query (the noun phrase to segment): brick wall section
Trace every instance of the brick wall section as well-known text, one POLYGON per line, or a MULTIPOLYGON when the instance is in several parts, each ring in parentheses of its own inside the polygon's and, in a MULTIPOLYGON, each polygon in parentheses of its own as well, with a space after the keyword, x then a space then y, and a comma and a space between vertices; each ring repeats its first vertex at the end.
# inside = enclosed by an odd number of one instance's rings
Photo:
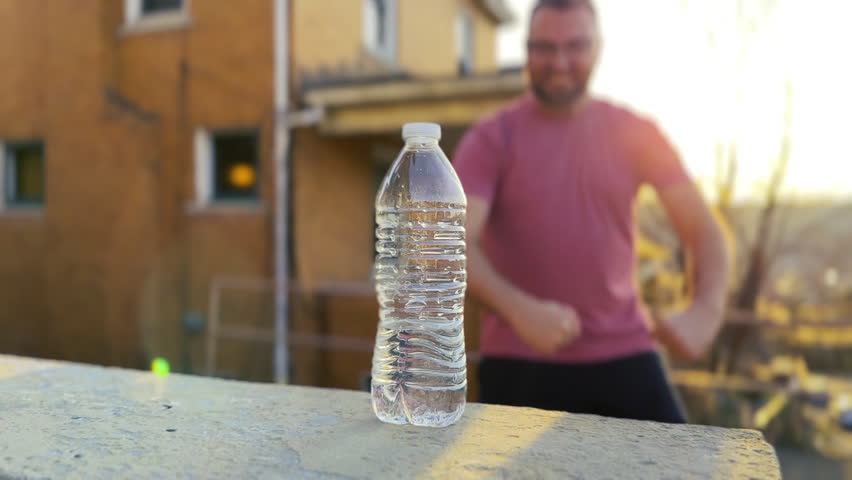
POLYGON ((40 138, 46 142, 47 182, 47 207, 41 214, 21 216, 6 212, 0 213, 0 302, 5 306, 0 317, 3 350, 92 362, 137 364, 137 334, 128 312, 136 309, 135 299, 127 299, 127 290, 136 291, 139 272, 147 267, 150 243, 140 238, 156 230, 151 212, 154 205, 152 163, 159 129, 155 118, 142 119, 105 101, 105 91, 108 84, 106 44, 102 40, 103 25, 109 13, 98 0, 73 2, 40 0, 30 1, 0 1, 0 57, 6 66, 0 82, 0 138, 6 140, 40 138))
MULTIPOLYGON (((0 0, 0 64, 6 66, 0 78, 0 140, 44 138, 47 148, 47 208, 39 215, 0 215, 0 351, 143 368, 152 356, 166 356, 177 370, 202 371, 204 341, 184 333, 181 320, 187 311, 208 314, 209 287, 216 276, 273 277, 273 166, 272 162, 273 90, 272 0, 242 0, 237 14, 231 0, 191 1, 191 25, 164 31, 120 35, 124 3, 117 0, 0 0), (242 211, 194 210, 193 134, 198 129, 256 128, 260 135, 261 203, 242 211)), ((373 149, 376 141, 399 146, 398 139, 362 138, 331 139, 309 128, 296 131, 293 150, 292 235, 297 292, 293 299, 293 329, 310 333, 320 332, 312 289, 333 282, 368 282, 371 268, 375 171, 373 149)), ((361 56, 360 2, 293 0, 291 41, 296 71, 355 61, 361 56)), ((457 1, 420 2, 400 0, 401 64, 416 74, 449 76, 456 72, 452 35, 457 1)), ((334 355, 308 347, 295 348, 296 381, 355 388, 370 354, 334 355)), ((375 332, 376 312, 373 298, 337 300, 326 307, 328 333, 371 339, 375 332)), ((220 350, 221 372, 263 380, 270 377, 271 347, 243 342, 224 342, 220 350)), ((259 292, 230 292, 223 307, 223 321, 271 327, 271 290, 259 292)), ((482 72, 494 68, 494 25, 470 2, 477 24, 477 66, 482 72)))
POLYGON ((47 146, 47 208, 40 216, 0 215, 0 301, 6 308, 0 318, 3 351, 140 367, 150 355, 166 355, 179 368, 186 347, 180 321, 185 310, 206 311, 210 279, 216 275, 271 276, 271 203, 272 47, 271 2, 264 0, 241 1, 241 14, 234 15, 227 0, 192 2, 192 26, 163 32, 119 35, 124 6, 114 0, 1 0, 0 5, 0 58, 8 67, 0 81, 0 139, 45 138, 47 146), (187 205, 194 200, 192 137, 197 126, 213 128, 254 127, 262 134, 262 206, 246 214, 186 214, 187 205))
POLYGON ((325 282, 368 282, 373 257, 374 167, 368 142, 359 139, 337 140, 321 137, 312 129, 301 129, 296 137, 293 168, 294 198, 293 226, 297 236, 295 246, 296 271, 303 286, 310 287, 325 282))
MULTIPOLYGON (((188 337, 181 328, 181 318, 188 311, 207 313, 211 282, 215 277, 228 276, 269 278, 272 274, 273 165, 271 158, 273 118, 273 61, 272 2, 265 0, 241 1, 238 15, 229 0, 206 0, 202 2, 191 2, 191 26, 173 31, 132 35, 122 38, 119 47, 119 84, 131 99, 158 112, 165 126, 162 144, 164 163, 161 175, 163 181, 161 253, 164 259, 160 294, 163 304, 160 324, 150 330, 161 338, 160 342, 147 348, 148 354, 180 359, 181 367, 194 371, 201 371, 204 351, 201 339, 188 337), (246 128, 258 131, 260 143, 260 203, 249 208, 213 208, 196 210, 193 157, 193 138, 197 127, 212 130, 246 128)), ((244 342, 224 350, 220 361, 226 369, 255 347, 244 342)), ((255 311, 263 308, 255 295, 255 304, 248 308, 255 311)))

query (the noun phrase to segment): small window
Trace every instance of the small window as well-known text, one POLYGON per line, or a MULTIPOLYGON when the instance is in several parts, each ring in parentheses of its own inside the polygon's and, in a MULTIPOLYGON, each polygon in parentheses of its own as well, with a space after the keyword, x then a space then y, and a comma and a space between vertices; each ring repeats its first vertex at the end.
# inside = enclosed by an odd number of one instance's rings
POLYGON ((141 11, 142 15, 157 14, 157 13, 176 12, 181 11, 183 7, 183 0, 142 0, 141 11))
POLYGON ((456 37, 456 53, 458 61, 459 75, 465 76, 471 74, 474 68, 474 59, 475 53, 474 46, 475 32, 473 22, 469 14, 462 12, 456 18, 455 39, 456 37))
POLYGON ((258 136, 255 131, 235 131, 211 132, 200 130, 196 137, 196 188, 199 205, 221 202, 256 202, 259 198, 259 163, 258 136))
POLYGON ((396 53, 396 0, 363 0, 363 22, 364 42, 366 49, 372 53, 389 60, 394 60, 396 53))
POLYGON ((190 24, 189 13, 189 0, 125 0, 125 23, 121 30, 125 34, 184 28, 190 24))
POLYGON ((256 200, 258 196, 257 180, 258 166, 257 139, 255 133, 225 133, 213 135, 214 179, 214 185, 213 196, 214 200, 256 200))
POLYGON ((45 199, 45 175, 44 146, 42 142, 23 142, 19 143, 6 144, 4 155, 4 202, 8 207, 23 206, 43 206, 45 199))

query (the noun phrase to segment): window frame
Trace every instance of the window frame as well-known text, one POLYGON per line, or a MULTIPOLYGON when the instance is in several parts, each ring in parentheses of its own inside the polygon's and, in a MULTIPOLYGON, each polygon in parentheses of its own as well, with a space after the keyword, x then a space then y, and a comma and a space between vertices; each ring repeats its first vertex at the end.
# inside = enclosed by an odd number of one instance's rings
POLYGON ((0 159, 2 163, 0 167, 0 200, 0 210, 44 210, 47 199, 47 165, 46 142, 41 139, 26 139, 28 140, 0 141, 0 159), (42 186, 42 197, 37 200, 16 198, 15 192, 17 160, 12 153, 13 149, 18 149, 36 146, 41 150, 42 186))
MULTIPOLYGON (((362 35, 362 44, 366 51, 379 58, 389 62, 396 62, 398 53, 398 46, 399 42, 398 33, 398 0, 362 0, 362 17, 361 21, 362 35), (373 44, 372 39, 377 36, 368 30, 367 19, 368 9, 370 4, 375 4, 375 2, 383 2, 385 6, 384 30, 387 38, 385 44, 373 44)), ((374 29, 379 27, 381 19, 378 17, 374 29)))
POLYGON ((476 27, 474 19, 470 12, 464 9, 458 12, 455 21, 455 49, 457 64, 457 73, 461 76, 468 76, 473 74, 475 69, 476 51, 476 27))
POLYGON ((190 10, 190 4, 191 0, 181 0, 181 7, 172 11, 168 11, 145 13, 143 8, 144 0, 125 0, 124 9, 124 23, 121 29, 122 34, 142 33, 176 29, 184 28, 191 25, 190 10))

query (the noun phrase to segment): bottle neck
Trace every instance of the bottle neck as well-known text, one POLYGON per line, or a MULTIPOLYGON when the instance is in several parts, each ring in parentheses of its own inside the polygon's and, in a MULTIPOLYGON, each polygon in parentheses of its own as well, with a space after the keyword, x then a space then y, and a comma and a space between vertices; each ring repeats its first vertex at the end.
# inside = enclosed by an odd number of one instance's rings
POLYGON ((433 137, 421 136, 413 136, 405 139, 406 146, 438 146, 438 139, 433 137))

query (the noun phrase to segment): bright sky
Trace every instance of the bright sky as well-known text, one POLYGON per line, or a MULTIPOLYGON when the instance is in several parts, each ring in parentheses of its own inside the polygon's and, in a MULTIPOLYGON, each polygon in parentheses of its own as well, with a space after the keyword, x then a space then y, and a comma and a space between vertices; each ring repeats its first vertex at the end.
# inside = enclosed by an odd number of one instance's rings
MULTIPOLYGON (((847 47, 852 44, 852 29, 847 28, 852 12, 852 0, 597 0, 605 43, 602 61, 592 87, 595 92, 655 118, 680 150, 691 172, 702 181, 713 181, 718 143, 738 143, 741 174, 737 187, 741 198, 759 192, 779 154, 785 124, 786 84, 791 85, 791 157, 785 192, 796 197, 828 194, 834 196, 852 196, 852 62, 848 61, 847 47), (737 4, 744 5, 738 26, 737 4)), ((506 0, 518 17, 516 24, 503 30, 499 40, 499 58, 503 65, 521 64, 531 0, 506 0)))

